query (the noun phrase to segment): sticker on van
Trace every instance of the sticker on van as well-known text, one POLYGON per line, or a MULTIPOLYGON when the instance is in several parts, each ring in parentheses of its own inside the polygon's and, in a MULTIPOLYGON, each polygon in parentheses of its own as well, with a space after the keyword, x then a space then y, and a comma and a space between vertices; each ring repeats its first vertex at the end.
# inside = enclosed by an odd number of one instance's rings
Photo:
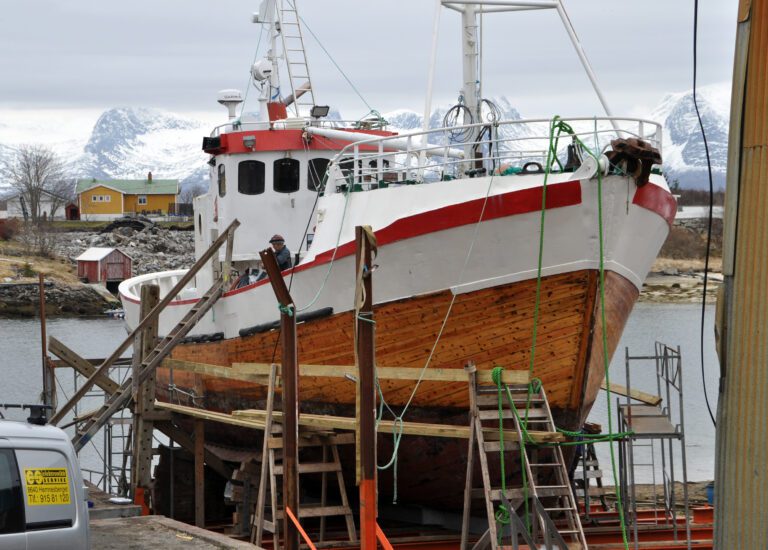
POLYGON ((27 492, 27 504, 30 506, 53 505, 63 505, 70 504, 70 486, 68 476, 68 472, 66 468, 25 468, 24 470, 27 492))

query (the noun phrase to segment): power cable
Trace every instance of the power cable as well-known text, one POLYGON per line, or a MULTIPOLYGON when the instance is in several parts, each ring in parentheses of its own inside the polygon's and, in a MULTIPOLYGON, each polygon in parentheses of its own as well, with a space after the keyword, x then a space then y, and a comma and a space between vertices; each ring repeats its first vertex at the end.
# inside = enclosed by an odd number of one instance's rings
POLYGON ((707 389, 705 369, 705 348, 704 343, 705 321, 707 291, 713 216, 713 180, 709 148, 701 115, 698 107, 696 90, 697 76, 697 44, 698 22, 698 0, 694 0, 693 47, 693 102, 703 140, 706 158, 709 184, 709 202, 707 236, 701 310, 700 335, 700 357, 701 375, 706 406, 713 425, 716 428, 716 420, 710 404, 707 389))

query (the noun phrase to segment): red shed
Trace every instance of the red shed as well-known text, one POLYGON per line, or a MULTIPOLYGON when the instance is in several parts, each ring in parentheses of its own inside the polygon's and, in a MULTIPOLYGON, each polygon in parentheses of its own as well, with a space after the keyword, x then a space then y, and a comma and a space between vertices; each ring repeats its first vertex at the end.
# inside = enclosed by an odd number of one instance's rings
POLYGON ((107 248, 93 247, 88 249, 76 259, 78 277, 82 280, 89 283, 96 283, 119 282, 132 277, 132 258, 116 248, 107 248))

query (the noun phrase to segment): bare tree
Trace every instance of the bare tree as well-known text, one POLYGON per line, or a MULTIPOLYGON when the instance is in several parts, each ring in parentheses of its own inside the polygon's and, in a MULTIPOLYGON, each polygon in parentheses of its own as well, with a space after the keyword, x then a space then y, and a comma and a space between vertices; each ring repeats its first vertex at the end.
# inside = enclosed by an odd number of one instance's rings
POLYGON ((204 186, 200 184, 194 184, 186 186, 179 195, 179 204, 192 204, 194 198, 203 194, 207 191, 204 186))
POLYGON ((45 199, 51 202, 50 214, 52 218, 57 209, 65 204, 71 192, 66 190, 72 184, 65 181, 63 164, 56 153, 49 148, 41 145, 24 145, 19 147, 3 169, 4 175, 11 185, 19 194, 26 210, 33 223, 39 223, 43 217, 42 203, 45 199))

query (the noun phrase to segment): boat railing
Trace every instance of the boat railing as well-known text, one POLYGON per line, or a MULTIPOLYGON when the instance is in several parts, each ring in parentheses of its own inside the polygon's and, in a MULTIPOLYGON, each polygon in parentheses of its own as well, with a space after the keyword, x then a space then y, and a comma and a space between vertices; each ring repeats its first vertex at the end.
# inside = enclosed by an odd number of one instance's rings
POLYGON ((373 130, 386 129, 386 122, 362 120, 319 119, 300 117, 298 118, 289 118, 271 122, 258 120, 236 120, 221 124, 213 128, 209 137, 217 137, 224 133, 278 129, 303 129, 308 126, 315 127, 336 129, 373 130))
MULTIPOLYGON (((499 121, 441 128, 393 136, 378 137, 354 142, 343 148, 333 159, 328 170, 325 193, 366 190, 393 186, 478 177, 489 175, 506 175, 524 173, 541 173, 544 169, 550 144, 549 119, 499 121)), ((655 122, 639 118, 592 117, 564 119, 573 129, 574 135, 562 134, 557 143, 557 162, 564 166, 568 147, 576 136, 593 154, 603 154, 611 145, 611 140, 618 138, 640 138, 661 152, 662 142, 662 126, 655 122)), ((591 152, 581 151, 582 158, 591 152)))
MULTIPOLYGON (((164 297, 167 293, 171 291, 181 278, 188 271, 185 269, 146 274, 135 277, 130 280, 130 284, 121 285, 120 291, 127 296, 138 300, 141 294, 141 287, 145 285, 155 285, 159 286, 160 292, 160 296, 164 297)), ((195 289, 190 288, 186 288, 174 298, 174 301, 178 301, 197 297, 195 289)))

